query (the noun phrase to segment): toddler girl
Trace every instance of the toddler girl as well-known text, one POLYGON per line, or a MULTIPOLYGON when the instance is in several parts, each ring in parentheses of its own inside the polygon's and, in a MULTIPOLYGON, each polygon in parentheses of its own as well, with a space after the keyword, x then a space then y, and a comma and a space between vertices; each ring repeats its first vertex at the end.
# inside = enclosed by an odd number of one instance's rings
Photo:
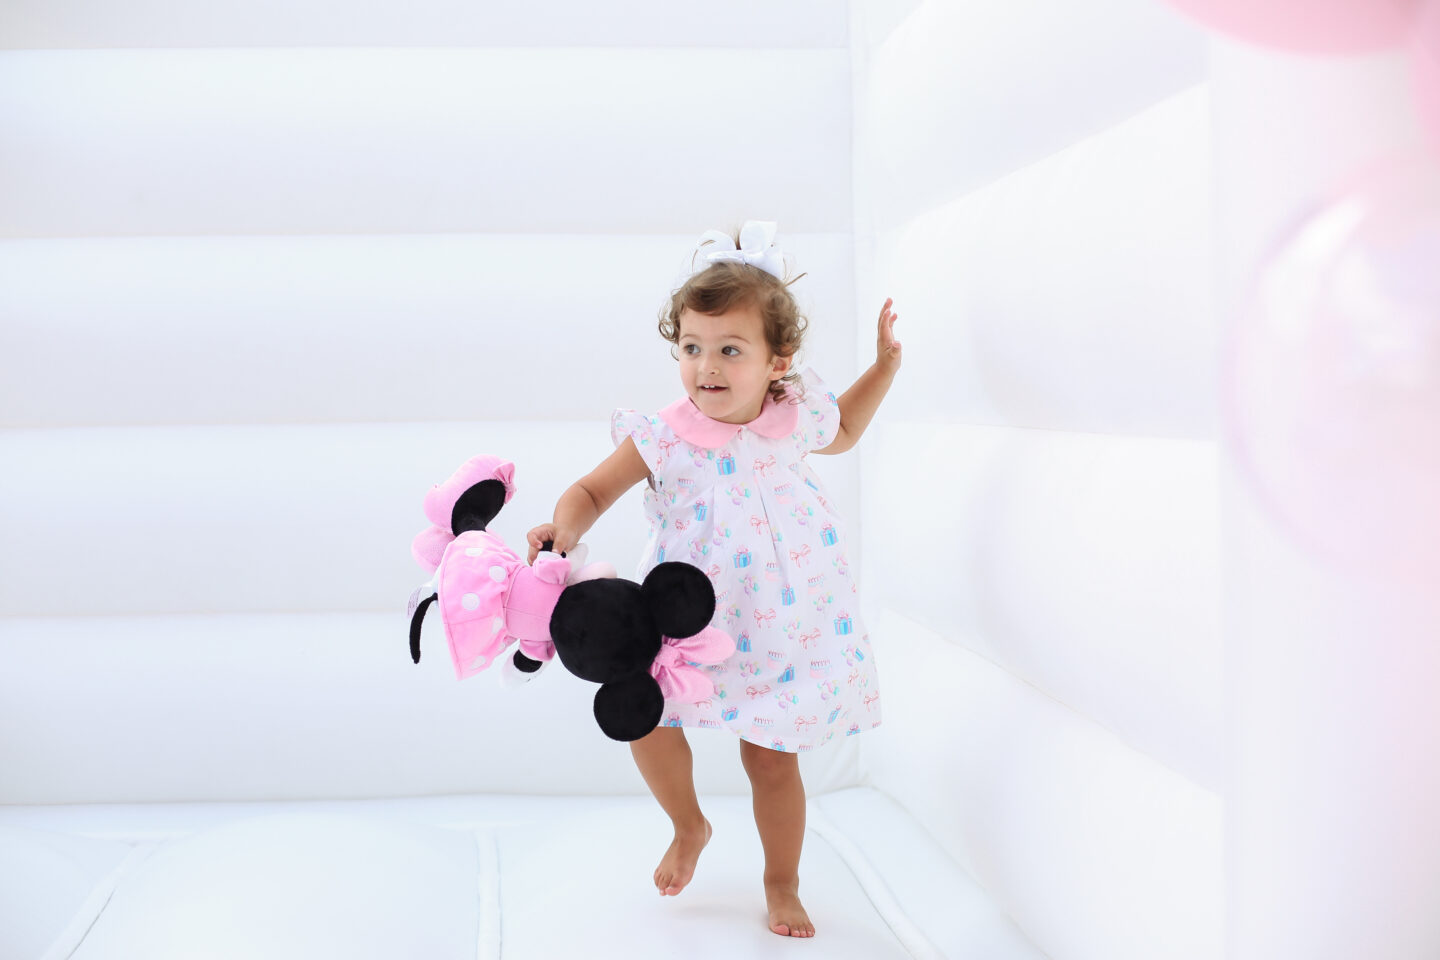
POLYGON ((798 868, 805 823, 805 796, 797 754, 880 724, 880 699, 870 642, 861 622, 845 527, 805 458, 810 453, 837 454, 853 448, 872 418, 902 361, 888 299, 879 314, 876 361, 838 401, 812 369, 791 370, 806 325, 784 278, 784 255, 774 243, 774 222, 747 220, 736 240, 717 230, 704 233, 695 250, 706 262, 672 293, 658 325, 678 362, 684 396, 653 415, 618 408, 610 424, 617 451, 561 495, 552 521, 528 532, 530 561, 548 539, 557 553, 569 550, 622 494, 643 479, 650 536, 635 580, 663 561, 689 562, 708 573, 717 596, 714 624, 736 638, 737 650, 727 662, 705 667, 715 694, 698 702, 666 701, 661 726, 630 745, 639 770, 674 826, 674 838, 652 878, 661 895, 676 895, 687 885, 712 831, 697 802, 684 726, 729 730, 739 736, 741 760, 752 784, 756 822, 765 855, 764 883, 770 928, 779 935, 813 937, 814 928, 798 898, 798 868))

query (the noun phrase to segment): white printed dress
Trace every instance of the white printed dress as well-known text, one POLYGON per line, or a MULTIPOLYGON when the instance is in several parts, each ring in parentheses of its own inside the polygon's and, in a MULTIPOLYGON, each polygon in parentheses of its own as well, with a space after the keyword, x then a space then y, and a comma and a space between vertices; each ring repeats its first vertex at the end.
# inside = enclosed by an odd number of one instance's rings
POLYGON ((852 735, 880 725, 881 711, 874 655, 859 613, 858 590, 847 562, 848 533, 805 457, 832 442, 840 424, 838 401, 810 367, 802 371, 802 393, 788 386, 786 402, 766 397, 759 417, 745 425, 727 424, 706 416, 687 395, 654 415, 618 408, 611 417, 611 436, 617 448, 628 435, 652 470, 643 502, 651 533, 634 577, 639 582, 660 561, 685 561, 705 571, 715 588, 718 604, 712 624, 736 638, 737 652, 722 664, 704 666, 715 685, 714 696, 698 702, 666 700, 662 725, 729 729, 745 740, 779 751, 806 752, 839 736, 852 735))

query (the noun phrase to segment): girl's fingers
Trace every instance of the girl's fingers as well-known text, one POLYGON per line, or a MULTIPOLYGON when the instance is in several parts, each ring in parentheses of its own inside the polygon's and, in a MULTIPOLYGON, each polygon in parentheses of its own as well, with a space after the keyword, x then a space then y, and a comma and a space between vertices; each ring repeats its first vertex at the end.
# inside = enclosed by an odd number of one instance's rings
POLYGON ((532 564, 542 548, 547 530, 543 527, 539 527, 532 531, 528 536, 529 544, 529 556, 527 562, 532 564))

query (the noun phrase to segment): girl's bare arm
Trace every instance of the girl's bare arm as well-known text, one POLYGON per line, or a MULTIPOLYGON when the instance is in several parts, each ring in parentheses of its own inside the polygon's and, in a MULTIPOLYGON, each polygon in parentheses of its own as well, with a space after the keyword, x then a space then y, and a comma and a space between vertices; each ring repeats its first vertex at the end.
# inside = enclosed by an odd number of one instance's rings
POLYGON ((881 402, 889 390, 894 378, 894 371, 882 369, 877 364, 870 367, 838 400, 840 411, 840 426, 830 444, 813 452, 817 454, 832 455, 845 452, 853 448, 869 425, 881 402))
POLYGON ((830 445, 812 452, 829 455, 842 453, 854 447, 870 423, 875 413, 890 387, 902 361, 901 345, 894 337, 893 327, 898 315, 891 310, 893 299, 888 297, 882 307, 877 324, 877 359, 838 400, 841 423, 830 445))
POLYGON ((574 546, 604 512, 629 489, 649 476, 649 469, 631 438, 627 437, 615 451, 592 471, 570 486, 562 495, 556 505, 553 522, 536 527, 527 534, 529 549, 529 562, 533 562, 545 540, 553 540, 552 551, 564 553, 574 546))

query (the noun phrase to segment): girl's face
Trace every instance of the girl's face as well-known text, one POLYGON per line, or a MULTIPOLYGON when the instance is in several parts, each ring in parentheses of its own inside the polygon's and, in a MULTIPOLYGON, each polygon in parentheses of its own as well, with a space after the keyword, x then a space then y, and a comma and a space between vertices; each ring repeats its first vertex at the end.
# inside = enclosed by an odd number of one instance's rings
POLYGON ((763 322, 755 306, 747 306, 711 316, 684 309, 679 320, 678 351, 682 381, 687 393, 702 413, 721 422, 741 424, 750 422, 759 416, 770 384, 784 376, 790 363, 790 359, 771 355, 763 333, 763 322))

